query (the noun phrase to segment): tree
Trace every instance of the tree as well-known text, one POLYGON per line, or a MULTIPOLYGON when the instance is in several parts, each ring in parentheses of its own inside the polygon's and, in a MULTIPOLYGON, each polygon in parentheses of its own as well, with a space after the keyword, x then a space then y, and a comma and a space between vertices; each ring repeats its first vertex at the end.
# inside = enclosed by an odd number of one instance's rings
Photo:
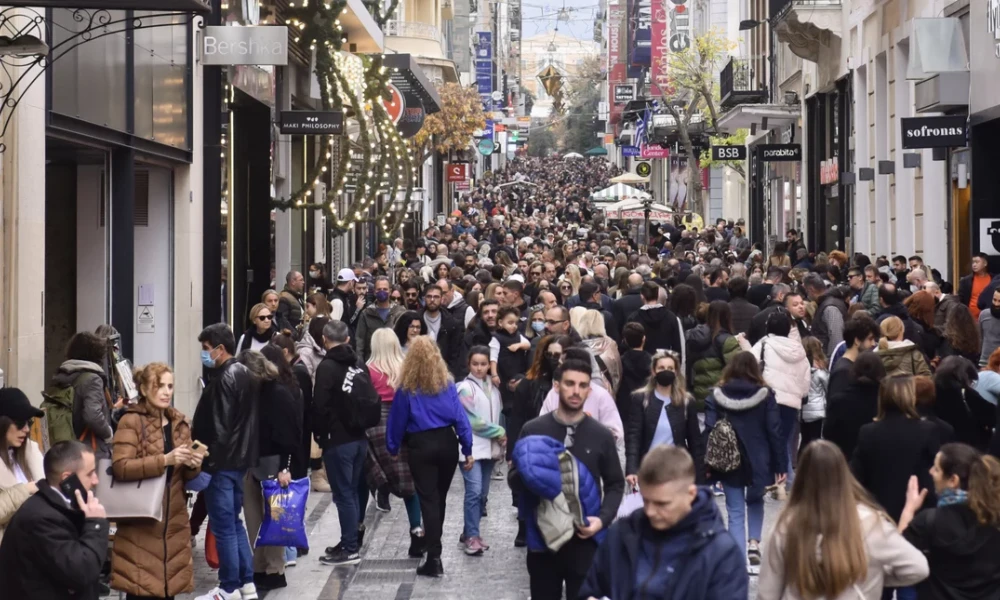
POLYGON ((715 83, 715 76, 723 59, 727 58, 734 45, 722 32, 713 29, 691 38, 689 47, 679 50, 671 50, 662 64, 662 72, 652 74, 653 93, 660 93, 661 103, 674 119, 680 144, 689 158, 688 181, 689 196, 692 200, 692 211, 700 213, 702 200, 702 182, 701 169, 695 149, 694 138, 701 133, 718 135, 718 114, 719 92, 715 83))
MULTIPOLYGON (((739 174, 741 178, 746 179, 745 161, 737 161, 733 160, 725 161, 717 161, 712 159, 710 149, 705 149, 700 156, 700 167, 704 169, 720 166, 729 168, 739 174)), ((749 132, 747 129, 738 129, 735 134, 730 135, 710 136, 710 142, 712 146, 744 146, 749 132)))
POLYGON ((571 107, 566 118, 561 124, 559 130, 563 151, 583 153, 597 145, 597 134, 604 131, 598 128, 598 110, 600 99, 600 87, 594 84, 601 79, 601 62, 596 56, 585 60, 581 66, 577 75, 572 78, 567 95, 571 107))
POLYGON ((482 109, 482 101, 474 87, 464 87, 456 83, 445 83, 438 88, 441 101, 441 111, 425 117, 423 125, 413 139, 416 148, 420 149, 424 161, 434 151, 446 154, 451 151, 468 148, 474 132, 485 127, 485 116, 482 109))
POLYGON ((549 155, 552 151, 556 149, 557 142, 555 133, 549 125, 532 129, 528 138, 527 151, 530 157, 544 157, 549 155))

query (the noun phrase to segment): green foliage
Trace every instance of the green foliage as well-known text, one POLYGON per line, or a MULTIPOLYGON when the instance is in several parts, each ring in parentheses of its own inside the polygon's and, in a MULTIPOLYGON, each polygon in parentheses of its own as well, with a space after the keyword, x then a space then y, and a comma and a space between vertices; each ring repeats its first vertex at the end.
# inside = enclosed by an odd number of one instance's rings
POLYGON ((533 128, 528 139, 527 149, 529 156, 536 157, 543 157, 547 156, 557 149, 557 140, 555 134, 550 126, 543 127, 533 128))
MULTIPOLYGON (((710 149, 705 149, 700 156, 700 165, 702 169, 724 166, 736 171, 739 175, 745 179, 745 161, 718 161, 712 160, 710 149)), ((745 146, 749 130, 745 129, 740 129, 731 135, 710 136, 712 146, 720 146, 724 145, 733 146, 745 146)))

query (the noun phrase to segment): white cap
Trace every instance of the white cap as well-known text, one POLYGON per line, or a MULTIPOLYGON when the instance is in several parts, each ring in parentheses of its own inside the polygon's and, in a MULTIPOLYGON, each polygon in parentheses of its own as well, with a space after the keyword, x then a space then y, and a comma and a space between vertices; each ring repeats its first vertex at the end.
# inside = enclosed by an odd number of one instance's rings
POLYGON ((339 271, 337 278, 337 282, 340 283, 355 281, 357 281, 357 278, 353 270, 349 268, 344 268, 339 271))
POLYGON ((519 273, 515 273, 510 276, 507 280, 508 281, 514 281, 519 282, 522 284, 526 283, 525 282, 524 277, 520 274, 519 273))

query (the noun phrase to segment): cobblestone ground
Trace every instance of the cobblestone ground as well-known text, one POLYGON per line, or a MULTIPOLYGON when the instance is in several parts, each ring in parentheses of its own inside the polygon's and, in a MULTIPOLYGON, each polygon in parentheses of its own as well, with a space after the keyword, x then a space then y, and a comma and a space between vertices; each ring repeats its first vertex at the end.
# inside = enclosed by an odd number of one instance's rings
MULTIPOLYGON (((336 509, 329 494, 310 494, 307 515, 311 552, 287 570, 288 587, 259 594, 262 599, 277 600, 463 600, 473 597, 494 600, 528 600, 529 584, 525 563, 526 550, 512 547, 517 528, 515 512, 505 481, 492 481, 488 516, 481 521, 482 536, 492 548, 480 557, 466 557, 457 542, 463 526, 462 504, 464 487, 461 475, 456 473, 448 498, 442 557, 446 575, 441 579, 418 578, 415 573, 419 560, 408 558, 408 524, 405 509, 398 498, 392 498, 390 513, 375 512, 373 501, 369 504, 366 520, 368 530, 362 551, 363 562, 356 566, 331 568, 317 562, 325 547, 338 543, 340 532, 336 509)), ((204 559, 204 531, 194 553, 196 594, 178 596, 176 600, 189 600, 217 585, 217 572, 209 568, 204 559)), ((768 536, 781 504, 768 498, 765 507, 764 537, 768 536)), ((756 598, 756 577, 751 577, 751 600, 756 598)), ((717 499, 721 511, 725 514, 723 498, 717 499)))

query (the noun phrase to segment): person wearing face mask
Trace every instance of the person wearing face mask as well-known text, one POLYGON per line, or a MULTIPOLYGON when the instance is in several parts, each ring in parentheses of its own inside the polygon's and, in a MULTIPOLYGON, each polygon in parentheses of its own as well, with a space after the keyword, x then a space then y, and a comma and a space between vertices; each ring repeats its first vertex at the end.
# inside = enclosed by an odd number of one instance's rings
POLYGON ((638 482, 637 474, 644 457, 651 449, 664 445, 675 446, 687 449, 692 455, 701 455, 704 451, 700 448, 702 436, 699 429, 698 414, 691 405, 692 397, 686 389, 678 355, 669 351, 659 351, 651 358, 652 373, 644 387, 632 394, 626 438, 626 481, 634 487, 638 482))
POLYGON ((399 316, 406 312, 406 307, 399 305, 392 305, 390 301, 390 284, 387 277, 378 277, 375 281, 375 302, 367 307, 362 311, 357 323, 357 353, 364 362, 370 357, 370 343, 371 337, 376 330, 385 327, 393 328, 399 316))

